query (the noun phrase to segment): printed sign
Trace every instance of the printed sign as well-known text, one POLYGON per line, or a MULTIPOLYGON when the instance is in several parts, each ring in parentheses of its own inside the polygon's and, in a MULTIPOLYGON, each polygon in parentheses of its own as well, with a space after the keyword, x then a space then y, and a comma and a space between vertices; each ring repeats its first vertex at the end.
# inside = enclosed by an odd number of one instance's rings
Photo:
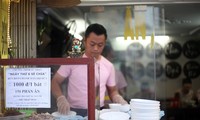
POLYGON ((166 58, 171 59, 178 59, 176 58, 180 57, 182 50, 182 48, 180 44, 176 42, 172 42, 168 43, 165 47, 165 54, 166 58))
POLYGON ((179 64, 176 62, 170 62, 166 64, 165 69, 165 73, 168 78, 177 78, 181 73, 181 68, 180 64, 179 64))
POLYGON ((162 76, 163 72, 163 68, 164 69, 161 63, 157 62, 153 63, 155 62, 152 62, 148 63, 148 64, 146 68, 146 73, 149 77, 153 78, 157 78, 162 76))
POLYGON ((198 42, 193 40, 194 41, 189 41, 184 44, 183 47, 183 53, 186 57, 190 59, 197 58, 199 55, 199 51, 200 51, 199 47, 199 43, 198 42))
POLYGON ((158 43, 155 43, 153 48, 151 48, 151 44, 148 44, 146 48, 146 55, 150 58, 158 58, 162 56, 163 52, 162 46, 158 43))
POLYGON ((200 70, 200 66, 197 62, 193 61, 188 61, 184 66, 184 73, 187 77, 192 78, 197 78, 199 76, 200 70))
POLYGON ((6 71, 6 108, 50 108, 50 85, 51 81, 50 72, 50 68, 7 68, 6 71))
POLYGON ((131 78, 130 79, 134 80, 138 80, 142 78, 140 77, 143 77, 145 73, 145 69, 143 65, 144 64, 142 64, 139 62, 133 62, 133 64, 132 62, 130 66, 127 66, 126 70, 127 72, 127 76, 131 78))
POLYGON ((127 54, 130 59, 139 58, 141 58, 143 55, 144 49, 142 45, 143 44, 137 43, 133 43, 129 45, 127 49, 127 54))

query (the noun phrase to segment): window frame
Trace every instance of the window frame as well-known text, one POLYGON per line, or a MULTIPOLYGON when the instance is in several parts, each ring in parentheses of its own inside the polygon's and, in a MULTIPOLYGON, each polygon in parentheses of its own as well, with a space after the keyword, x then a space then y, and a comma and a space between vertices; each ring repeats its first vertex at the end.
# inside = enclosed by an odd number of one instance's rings
MULTIPOLYGON (((0 59, 0 64, 1 66, 14 65, 87 65, 87 69, 88 81, 87 79, 88 85, 88 120, 94 120, 95 118, 95 92, 94 69, 94 59, 90 58, 29 58, 27 59, 0 59)), ((5 92, 4 87, 1 97, 5 98, 5 92)), ((4 81, 6 80, 2 80, 3 83, 0 83, 4 85, 4 81)), ((4 101, 3 104, 5 103, 4 101)))

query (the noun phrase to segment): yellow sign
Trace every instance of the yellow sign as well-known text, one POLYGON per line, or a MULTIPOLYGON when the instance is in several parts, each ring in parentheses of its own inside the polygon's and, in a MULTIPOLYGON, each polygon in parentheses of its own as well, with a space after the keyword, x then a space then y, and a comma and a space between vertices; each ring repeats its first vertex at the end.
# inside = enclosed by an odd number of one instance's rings
POLYGON ((126 41, 128 37, 131 37, 132 40, 134 40, 134 32, 132 24, 132 16, 131 7, 129 6, 127 7, 126 8, 125 23, 124 34, 124 38, 126 41))
POLYGON ((0 10, 2 7, 2 0, 0 0, 0 10))
POLYGON ((8 54, 7 38, 7 23, 8 25, 7 20, 8 20, 7 17, 7 12, 3 11, 2 10, 1 19, 2 17, 1 25, 2 23, 1 29, 2 27, 2 31, 1 34, 2 32, 1 39, 1 58, 5 58, 8 54))
POLYGON ((8 10, 9 0, 1 0, 1 4, 0 15, 0 57, 3 58, 8 58, 8 47, 7 38, 8 22, 8 10))
POLYGON ((138 39, 139 35, 140 33, 141 35, 143 40, 144 38, 145 40, 146 34, 146 16, 145 18, 146 14, 146 6, 144 5, 138 5, 140 6, 135 6, 134 9, 135 26, 135 31, 136 39, 138 39))
POLYGON ((1 8, 5 11, 7 12, 8 10, 9 0, 1 0, 2 2, 2 7, 1 8))

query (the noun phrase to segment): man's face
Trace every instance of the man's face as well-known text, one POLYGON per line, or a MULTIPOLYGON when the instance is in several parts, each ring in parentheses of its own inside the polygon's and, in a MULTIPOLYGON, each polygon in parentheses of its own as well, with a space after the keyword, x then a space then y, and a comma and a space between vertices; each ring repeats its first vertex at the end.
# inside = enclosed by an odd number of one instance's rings
POLYGON ((185 83, 183 86, 183 91, 184 93, 188 93, 189 91, 192 87, 193 86, 189 83, 185 83))
POLYGON ((101 34, 103 35, 96 35, 96 34, 92 32, 93 33, 89 33, 91 34, 86 38, 85 43, 85 54, 89 57, 96 57, 94 58, 99 59, 99 57, 101 54, 105 45, 106 39, 105 40, 105 35, 101 34))

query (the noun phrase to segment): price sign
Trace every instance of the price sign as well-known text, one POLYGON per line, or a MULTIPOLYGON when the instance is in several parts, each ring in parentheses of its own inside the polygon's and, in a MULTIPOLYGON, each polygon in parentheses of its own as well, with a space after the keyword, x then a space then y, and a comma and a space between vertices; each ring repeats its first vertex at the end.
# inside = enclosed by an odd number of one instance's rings
POLYGON ((187 77, 192 78, 197 78, 199 76, 200 70, 200 66, 197 62, 193 61, 188 61, 184 66, 184 73, 187 77))
POLYGON ((50 108, 50 84, 51 86, 50 68, 7 68, 6 71, 6 108, 50 108))
POLYGON ((142 45, 143 44, 137 43, 133 43, 129 45, 127 49, 127 54, 130 59, 139 58, 141 58, 143 55, 144 49, 142 45))
POLYGON ((176 59, 181 55, 182 49, 181 45, 179 43, 175 42, 172 42, 168 43, 165 47, 165 56, 169 59, 176 59))
POLYGON ((198 51, 200 51, 199 47, 199 43, 196 41, 192 40, 187 42, 183 45, 183 53, 186 57, 190 59, 197 58, 199 56, 200 52, 198 51))
POLYGON ((181 73, 181 69, 182 69, 180 65, 181 64, 179 64, 176 62, 170 62, 166 64, 165 69, 166 76, 169 78, 177 78, 181 73))
POLYGON ((132 64, 128 66, 126 70, 127 72, 127 76, 131 78, 130 79, 134 80, 138 80, 142 78, 143 77, 145 72, 145 68, 144 68, 143 64, 142 64, 139 62, 132 62, 134 63, 130 63, 132 64))
POLYGON ((146 48, 146 53, 149 58, 157 58, 161 57, 162 53, 163 55, 163 50, 161 45, 159 43, 155 43, 153 48, 151 48, 151 44, 148 44, 146 48))
POLYGON ((150 62, 149 64, 148 62, 146 69, 146 74, 150 77, 152 78, 157 77, 155 78, 161 77, 163 73, 163 69, 164 69, 161 63, 157 62, 153 63, 155 62, 150 62))

